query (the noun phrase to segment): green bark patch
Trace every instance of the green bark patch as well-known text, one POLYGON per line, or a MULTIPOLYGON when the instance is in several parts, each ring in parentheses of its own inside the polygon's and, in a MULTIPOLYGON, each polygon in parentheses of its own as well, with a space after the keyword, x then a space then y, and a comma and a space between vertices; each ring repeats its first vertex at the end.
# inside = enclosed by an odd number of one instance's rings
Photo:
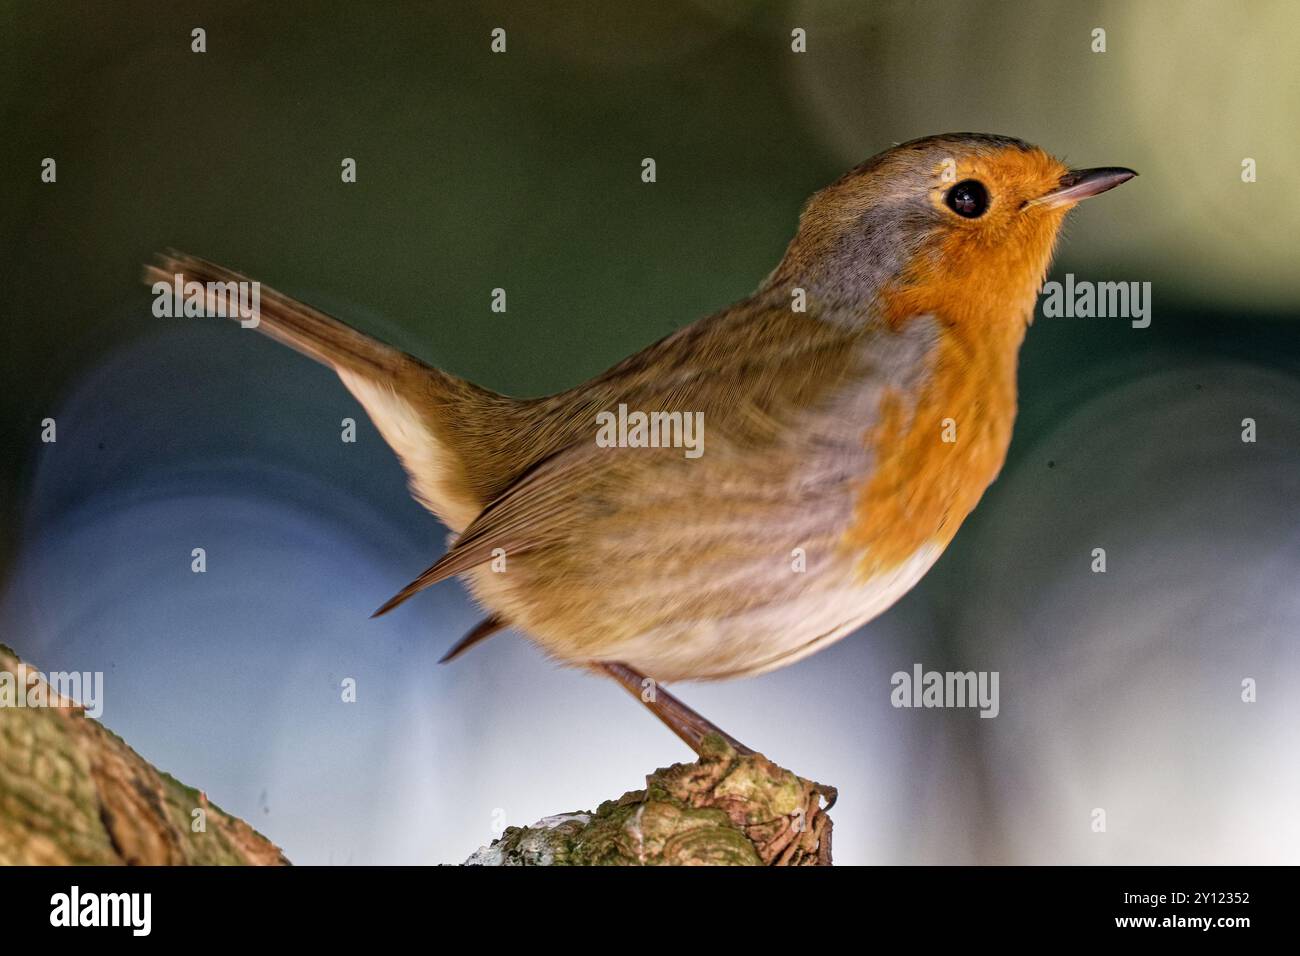
POLYGON ((549 817, 530 827, 508 827, 501 838, 473 854, 466 865, 830 865, 831 820, 826 812, 834 800, 834 789, 801 778, 758 754, 740 755, 719 737, 709 737, 699 760, 658 770, 646 778, 646 787, 602 804, 594 813, 579 812, 549 817))

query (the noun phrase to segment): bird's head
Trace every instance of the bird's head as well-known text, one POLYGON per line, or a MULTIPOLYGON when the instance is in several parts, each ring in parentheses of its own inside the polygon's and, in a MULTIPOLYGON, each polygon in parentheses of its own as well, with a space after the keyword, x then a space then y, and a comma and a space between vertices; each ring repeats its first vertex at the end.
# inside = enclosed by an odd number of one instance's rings
POLYGON ((1121 184, 1137 174, 1121 166, 1074 170, 1039 148, 1013 138, 983 134, 959 133, 917 139, 880 153, 814 195, 804 208, 796 236, 768 283, 804 284, 811 293, 852 309, 887 302, 904 309, 932 308, 934 297, 942 293, 946 318, 957 321, 966 303, 984 315, 1003 313, 1027 319, 1049 263, 1063 219, 1078 202, 1121 184))

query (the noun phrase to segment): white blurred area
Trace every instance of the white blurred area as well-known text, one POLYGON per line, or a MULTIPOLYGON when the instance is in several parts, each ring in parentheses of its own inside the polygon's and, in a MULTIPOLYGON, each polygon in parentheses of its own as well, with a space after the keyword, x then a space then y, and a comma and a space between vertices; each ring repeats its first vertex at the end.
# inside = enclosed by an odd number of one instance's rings
POLYGON ((1033 448, 1018 468, 1003 477, 981 515, 978 560, 965 568, 950 602, 963 608, 953 632, 968 654, 998 661, 1003 674, 1001 717, 975 729, 991 827, 981 856, 994 862, 1171 863, 1293 863, 1300 855, 1300 744, 1297 737, 1300 684, 1300 386, 1294 377, 1227 362, 1200 361, 1136 378, 1085 403, 1033 448), (1257 424, 1258 442, 1241 441, 1244 417, 1257 424), (1091 832, 1093 809, 1106 811, 1106 833, 1091 832), (1106 573, 1093 573, 1094 548, 1105 548, 1106 573), (1257 702, 1242 702, 1245 679, 1257 682, 1257 702))

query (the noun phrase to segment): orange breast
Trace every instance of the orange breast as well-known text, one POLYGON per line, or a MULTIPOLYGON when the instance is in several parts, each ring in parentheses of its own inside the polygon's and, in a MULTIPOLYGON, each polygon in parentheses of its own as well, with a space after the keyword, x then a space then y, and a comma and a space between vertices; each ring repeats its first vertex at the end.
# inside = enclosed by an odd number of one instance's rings
POLYGON ((915 393, 889 389, 881 401, 877 421, 864 437, 875 464, 858 491, 853 522, 842 542, 856 557, 863 580, 898 566, 927 546, 945 547, 1003 466, 1016 410, 1015 368, 1025 323, 1023 311, 1003 307, 996 318, 943 307, 931 298, 937 291, 932 285, 927 296, 912 288, 895 296, 887 311, 896 327, 926 313, 940 319, 941 333, 929 357, 930 369, 915 393))

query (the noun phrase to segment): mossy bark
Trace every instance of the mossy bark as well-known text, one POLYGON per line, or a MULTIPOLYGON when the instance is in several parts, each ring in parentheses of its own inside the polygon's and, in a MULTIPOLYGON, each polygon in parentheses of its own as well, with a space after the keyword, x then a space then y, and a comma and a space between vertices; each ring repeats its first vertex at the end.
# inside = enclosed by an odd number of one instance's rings
POLYGON ((826 811, 834 800, 834 790, 799 777, 775 765, 759 754, 740 756, 719 737, 707 738, 704 753, 696 763, 674 765, 647 776, 646 788, 603 803, 596 811, 564 814, 547 818, 530 827, 509 827, 499 840, 473 854, 466 865, 830 865, 832 823, 826 811))
MULTIPOLYGON (((200 792, 157 770, 74 702, 60 698, 45 685, 39 699, 50 701, 46 707, 17 707, 13 698, 0 701, 0 865, 113 864, 175 865, 192 864, 288 864, 280 850, 242 821, 223 812, 200 792)), ((15 653, 0 644, 0 671, 14 676, 6 683, 13 689, 19 679, 43 684, 36 672, 22 667, 15 653)))

